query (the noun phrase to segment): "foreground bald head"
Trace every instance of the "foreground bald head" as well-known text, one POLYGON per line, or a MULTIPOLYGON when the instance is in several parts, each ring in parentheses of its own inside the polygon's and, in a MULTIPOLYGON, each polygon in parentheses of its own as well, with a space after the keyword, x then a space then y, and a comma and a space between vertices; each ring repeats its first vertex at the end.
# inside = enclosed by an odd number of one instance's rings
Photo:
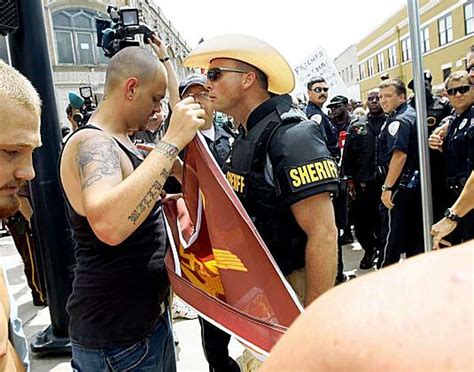
POLYGON ((166 72, 163 66, 154 55, 142 48, 138 47, 127 47, 115 55, 111 60, 107 69, 104 93, 104 100, 109 110, 118 113, 121 118, 124 122, 127 130, 143 130, 150 117, 160 111, 160 102, 164 97, 166 92, 167 80, 166 72))
POLYGON ((473 370, 473 276, 474 240, 461 246, 420 255, 375 273, 364 276, 327 292, 317 299, 295 322, 275 347, 259 371, 312 371, 316 370, 355 371, 454 371, 473 370))
POLYGON ((166 79, 166 74, 162 65, 152 53, 140 47, 128 47, 123 49, 119 52, 111 59, 107 69, 105 87, 105 98, 130 78, 135 78, 141 83, 152 82, 157 78, 166 79))
POLYGON ((34 177, 34 173, 32 161, 32 151, 41 144, 40 127, 41 101, 36 91, 30 82, 15 69, 0 60, 0 181, 0 219, 14 214, 21 204, 17 195, 21 183, 34 177))

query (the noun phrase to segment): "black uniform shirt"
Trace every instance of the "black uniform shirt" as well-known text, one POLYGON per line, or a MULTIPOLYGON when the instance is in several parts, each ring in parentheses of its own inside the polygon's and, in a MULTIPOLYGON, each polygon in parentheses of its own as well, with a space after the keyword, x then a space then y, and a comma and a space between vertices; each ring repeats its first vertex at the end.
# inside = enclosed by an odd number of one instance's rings
MULTIPOLYGON (((321 129, 314 125, 313 121, 304 121, 279 126, 271 138, 268 148, 268 154, 265 172, 268 182, 279 189, 282 204, 290 205, 308 197, 325 192, 336 192, 338 185, 338 169, 325 144, 321 129)), ((247 124, 247 130, 249 130, 271 112, 276 109, 277 105, 289 99, 289 95, 273 97, 262 104, 253 111, 249 117, 247 124)))
POLYGON ((473 130, 472 105, 459 115, 453 115, 445 138, 443 144, 443 152, 447 159, 447 173, 448 177, 458 177, 467 178, 472 168, 472 159, 470 159, 470 151, 472 155, 473 140, 474 140, 470 134, 473 130))
POLYGON ((349 127, 343 157, 343 174, 348 177, 353 179, 358 182, 366 182, 375 178, 376 174, 375 154, 376 150, 376 139, 386 118, 385 115, 376 116, 370 115, 356 118, 352 121, 349 127))
POLYGON ((412 167, 417 154, 416 121, 416 113, 414 109, 405 102, 396 109, 387 119, 381 130, 378 140, 378 159, 377 164, 380 166, 388 166, 394 150, 400 150, 408 155, 407 159, 406 166, 412 167))
POLYGON ((336 129, 330 120, 328 116, 324 113, 320 107, 311 102, 309 102, 306 108, 305 112, 308 118, 324 128, 324 131, 326 139, 326 144, 332 156, 336 158, 340 157, 340 150, 338 146, 338 133, 336 129))

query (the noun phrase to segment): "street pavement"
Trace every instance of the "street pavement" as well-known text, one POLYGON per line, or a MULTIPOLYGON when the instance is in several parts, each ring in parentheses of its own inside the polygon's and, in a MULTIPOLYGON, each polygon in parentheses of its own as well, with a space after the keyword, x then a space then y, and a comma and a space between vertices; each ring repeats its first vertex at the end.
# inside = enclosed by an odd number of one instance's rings
MULTIPOLYGON (((37 307, 33 306, 31 294, 27 284, 23 269, 23 264, 21 258, 16 249, 10 236, 0 238, 0 263, 7 275, 10 290, 13 294, 17 304, 19 316, 22 320, 25 333, 30 343, 36 335, 50 324, 50 317, 48 308, 37 307)), ((208 366, 203 353, 201 343, 200 327, 197 319, 193 320, 184 320, 180 319, 175 321, 174 328, 179 341, 178 360, 178 371, 189 372, 200 371, 204 372, 208 371, 208 366)), ((71 372, 70 357, 66 355, 55 356, 51 355, 39 355, 30 353, 31 372, 71 372)), ((359 243, 344 246, 345 273, 358 276, 369 272, 358 270, 358 265, 363 253, 359 243)), ((242 354, 243 346, 233 338, 229 346, 230 355, 235 358, 242 354)))

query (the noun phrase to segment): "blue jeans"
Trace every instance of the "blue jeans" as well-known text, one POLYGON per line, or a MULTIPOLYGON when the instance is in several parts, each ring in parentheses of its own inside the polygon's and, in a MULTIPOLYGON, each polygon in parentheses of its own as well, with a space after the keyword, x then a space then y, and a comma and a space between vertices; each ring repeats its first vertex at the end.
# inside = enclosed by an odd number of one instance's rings
POLYGON ((152 334, 132 344, 121 346, 112 346, 101 349, 95 349, 87 348, 79 344, 72 342, 72 359, 71 364, 74 372, 99 372, 130 371, 139 372, 143 371, 176 372, 176 362, 174 344, 170 320, 168 311, 167 310, 158 323, 152 334))

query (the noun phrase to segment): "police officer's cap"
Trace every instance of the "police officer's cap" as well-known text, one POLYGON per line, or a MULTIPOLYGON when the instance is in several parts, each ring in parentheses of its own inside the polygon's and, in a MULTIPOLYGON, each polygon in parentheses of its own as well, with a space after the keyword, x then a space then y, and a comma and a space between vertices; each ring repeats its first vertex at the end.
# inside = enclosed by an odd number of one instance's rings
POLYGON ((193 50, 183 62, 183 66, 188 67, 198 67, 207 69, 211 61, 218 58, 225 58, 238 60, 254 66, 263 72, 268 77, 268 90, 273 93, 278 94, 285 94, 291 92, 295 86, 295 79, 292 68, 281 54, 271 46, 265 42, 250 36, 235 34, 225 35, 212 38, 201 43, 193 50))
MULTIPOLYGON (((424 80, 430 84, 431 84, 433 78, 430 71, 425 71, 424 74, 424 80)), ((414 90, 414 80, 412 79, 408 84, 407 86, 410 90, 414 90)))
POLYGON ((340 104, 348 104, 348 98, 345 98, 347 97, 340 95, 336 95, 338 96, 333 97, 327 105, 328 108, 332 106, 334 106, 340 104))
POLYGON ((179 87, 179 95, 181 99, 188 88, 195 85, 199 85, 205 87, 206 85, 207 79, 205 75, 201 74, 192 74, 187 76, 184 80, 180 82, 179 87))

